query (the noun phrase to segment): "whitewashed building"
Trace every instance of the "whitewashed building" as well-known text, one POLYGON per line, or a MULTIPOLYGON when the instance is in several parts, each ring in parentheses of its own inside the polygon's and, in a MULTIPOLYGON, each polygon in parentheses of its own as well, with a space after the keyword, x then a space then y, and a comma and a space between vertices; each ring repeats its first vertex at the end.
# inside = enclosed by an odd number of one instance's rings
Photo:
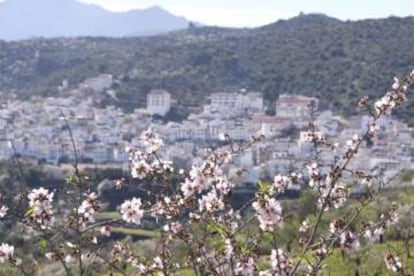
POLYGON ((86 79, 83 83, 80 84, 80 89, 91 89, 95 92, 101 92, 105 90, 105 89, 109 89, 112 85, 113 81, 113 76, 109 74, 102 74, 96 77, 86 79))
POLYGON ((300 127, 308 125, 309 121, 311 117, 312 107, 315 112, 318 108, 319 104, 319 100, 316 98, 308 97, 300 95, 293 95, 281 94, 275 104, 276 114, 279 117, 286 117, 295 118, 295 125, 300 127))
POLYGON ((164 116, 169 112, 171 105, 171 94, 164 90, 152 90, 147 96, 147 110, 150 115, 154 115, 157 114, 163 116, 164 116))
POLYGON ((255 112, 262 112, 264 107, 263 106, 263 98, 261 93, 253 92, 247 93, 243 91, 239 93, 226 93, 222 92, 216 93, 211 94, 210 98, 211 102, 211 109, 220 111, 225 110, 249 110, 255 112))

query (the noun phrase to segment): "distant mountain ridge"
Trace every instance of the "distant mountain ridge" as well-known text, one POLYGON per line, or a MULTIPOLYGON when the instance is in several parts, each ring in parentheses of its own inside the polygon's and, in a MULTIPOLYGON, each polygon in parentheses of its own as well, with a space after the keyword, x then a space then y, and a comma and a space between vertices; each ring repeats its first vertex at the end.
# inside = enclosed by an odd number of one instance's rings
POLYGON ((134 10, 126 12, 111 12, 94 5, 81 3, 74 0, 6 0, 0 3, 0 39, 9 40, 17 40, 41 37, 47 38, 60 37, 94 36, 117 37, 129 36, 133 35, 137 36, 163 33, 174 30, 185 29, 189 23, 187 19, 173 15, 159 7, 156 6, 141 10, 134 10))

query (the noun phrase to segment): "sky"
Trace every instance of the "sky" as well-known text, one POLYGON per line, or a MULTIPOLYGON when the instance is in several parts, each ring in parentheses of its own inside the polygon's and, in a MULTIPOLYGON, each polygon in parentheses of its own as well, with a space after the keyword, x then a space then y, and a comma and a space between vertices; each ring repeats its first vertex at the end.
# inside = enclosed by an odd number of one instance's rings
POLYGON ((383 18, 391 15, 400 16, 405 16, 414 15, 414 0, 77 0, 81 2, 96 4, 112 11, 125 11, 133 9, 141 9, 156 5, 161 7, 176 15, 180 15, 185 17, 190 20, 195 21, 209 25, 214 25, 234 27, 249 27, 258 26, 273 22, 279 19, 286 19, 297 15, 301 12, 309 13, 313 12, 322 13, 344 20, 348 19, 353 20, 369 18, 383 18))
POLYGON ((134 9, 142 9, 154 6, 159 6, 176 15, 183 16, 192 21, 209 25, 236 27, 251 27, 260 26, 274 22, 280 19, 287 19, 296 16, 301 12, 308 13, 323 13, 342 20, 355 20, 371 18, 384 18, 392 15, 401 17, 408 16, 414 16, 414 0, 74 0, 80 2, 98 5, 108 10, 117 12, 126 11, 134 9))

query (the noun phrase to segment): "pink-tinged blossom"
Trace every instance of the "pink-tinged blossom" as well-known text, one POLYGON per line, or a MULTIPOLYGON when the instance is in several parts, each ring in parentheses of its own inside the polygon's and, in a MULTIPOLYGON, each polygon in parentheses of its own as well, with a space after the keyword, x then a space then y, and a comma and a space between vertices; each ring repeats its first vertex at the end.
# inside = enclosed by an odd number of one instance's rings
POLYGON ((50 228, 54 225, 55 219, 53 214, 52 205, 53 198, 54 194, 53 192, 49 193, 48 189, 41 188, 33 189, 28 196, 30 209, 32 207, 32 211, 30 215, 31 219, 36 223, 43 229, 50 228))
POLYGON ((202 196, 202 198, 198 200, 199 206, 199 211, 201 212, 206 211, 210 213, 216 211, 224 209, 224 203, 222 197, 218 196, 215 190, 213 190, 208 193, 207 194, 202 196))
POLYGON ((174 164, 170 161, 169 161, 157 159, 153 161, 150 166, 151 166, 151 170, 155 173, 160 174, 166 173, 170 173, 174 171, 172 164, 174 164))
POLYGON ((133 178, 144 179, 148 174, 152 173, 153 169, 152 169, 151 165, 148 164, 147 161, 142 159, 143 160, 136 160, 132 161, 131 166, 131 174, 133 178))
POLYGON ((109 225, 104 225, 106 226, 102 226, 100 229, 100 233, 101 235, 109 237, 111 235, 112 227, 109 225))
POLYGON ((215 155, 215 158, 217 158, 217 161, 220 161, 224 163, 225 164, 232 160, 233 155, 231 151, 229 150, 217 150, 214 155, 215 155))
POLYGON ((265 135, 262 132, 258 131, 258 132, 252 135, 251 138, 254 141, 252 142, 257 142, 261 141, 265 139, 265 135))
POLYGON ((10 245, 6 243, 2 243, 0 247, 0 263, 4 263, 11 259, 13 257, 14 253, 14 246, 10 245))
POLYGON ((315 250, 315 255, 319 258, 323 259, 327 255, 328 251, 326 247, 326 245, 327 244, 323 243, 315 250))
POLYGON ((393 203, 392 205, 392 209, 386 214, 381 214, 380 219, 384 222, 387 227, 395 225, 399 221, 400 217, 398 213, 397 212, 397 207, 396 203, 393 203))
POLYGON ((141 273, 138 275, 145 275, 149 272, 150 268, 145 265, 141 263, 137 263, 139 264, 135 264, 136 270, 137 268, 138 273, 141 273))
POLYGON ((389 114, 392 110, 395 107, 400 105, 404 102, 406 101, 406 97, 405 93, 408 87, 406 84, 402 85, 400 84, 399 80, 395 78, 392 90, 388 91, 382 98, 375 102, 375 105, 374 105, 377 116, 384 114, 389 114))
POLYGON ((326 211, 333 207, 333 208, 337 209, 341 207, 346 202, 347 196, 347 191, 345 187, 341 185, 338 185, 332 188, 329 188, 330 184, 329 184, 323 189, 321 189, 321 194, 319 198, 318 199, 318 207, 321 208, 323 207, 325 212, 326 211))
POLYGON ((273 231, 275 226, 277 226, 282 223, 282 209, 280 203, 276 199, 266 196, 260 200, 253 203, 252 205, 256 212, 256 215, 258 219, 260 224, 260 228, 265 231, 273 231))
POLYGON ((152 269, 163 269, 164 267, 162 260, 159 256, 157 256, 153 258, 153 262, 151 266, 149 267, 152 269))
POLYGON ((291 183, 291 178, 287 176, 283 176, 279 174, 274 177, 273 185, 273 189, 274 187, 275 191, 279 193, 285 191, 291 183))
POLYGON ((145 131, 140 135, 140 139, 146 148, 148 153, 153 153, 159 150, 163 145, 163 141, 159 138, 157 134, 156 134, 150 129, 149 129, 145 131))
POLYGON ((400 82, 398 78, 396 77, 393 78, 394 82, 392 86, 393 91, 394 90, 397 90, 400 86, 400 82))
POLYGON ((372 229, 372 228, 370 224, 366 224, 368 225, 365 225, 365 229, 363 231, 363 235, 368 241, 373 242, 379 242, 384 234, 384 227, 382 226, 376 227, 378 228, 372 229))
POLYGON ((138 225, 141 224, 141 220, 143 216, 144 212, 141 208, 142 205, 141 200, 134 197, 130 200, 127 200, 121 205, 120 210, 122 217, 123 220, 129 223, 133 223, 138 225))
POLYGON ((7 206, 2 206, 0 209, 0 218, 4 218, 6 216, 9 209, 7 206))
POLYGON ((45 252, 45 257, 50 261, 57 261, 59 259, 57 254, 53 252, 47 252, 46 254, 45 252))
POLYGON ((230 136, 228 134, 224 133, 219 133, 218 137, 220 141, 226 141, 230 140, 230 136))
POLYGON ((357 153, 357 149, 361 139, 357 134, 354 134, 352 138, 346 141, 346 147, 345 152, 343 157, 348 159, 352 157, 353 155, 357 153))
POLYGON ((233 185, 224 177, 217 177, 216 180, 215 189, 217 193, 217 194, 221 195, 225 195, 229 193, 233 185))
POLYGON ((360 244, 359 240, 356 235, 354 235, 351 231, 347 230, 344 230, 340 235, 340 244, 343 249, 349 249, 353 250, 358 249, 360 248, 360 244))
POLYGON ((190 177, 185 179, 185 181, 181 186, 181 190, 185 198, 187 198, 192 195, 200 193, 205 190, 208 189, 210 184, 214 181, 216 176, 217 170, 213 162, 207 161, 201 166, 193 165, 189 173, 190 177))
POLYGON ((71 263, 75 260, 73 259, 76 257, 71 254, 67 254, 64 258, 65 263, 71 263))
POLYGON ((224 246, 224 255, 227 260, 230 260, 233 254, 234 250, 233 246, 232 241, 231 239, 225 239, 224 246))
POLYGON ((318 132, 308 131, 303 135, 301 135, 302 140, 303 142, 314 143, 319 143, 324 141, 324 139, 322 133, 318 132))
POLYGON ((398 272, 402 271, 402 264, 398 257, 391 254, 387 254, 384 259, 386 266, 388 270, 392 270, 394 272, 398 272))
POLYGON ((342 219, 338 219, 330 223, 329 228, 330 233, 335 234, 333 235, 338 235, 341 231, 346 225, 346 222, 342 219))
POLYGON ((309 185, 310 187, 314 187, 316 183, 318 183, 320 179, 320 172, 319 167, 317 163, 314 163, 310 165, 307 165, 308 172, 309 178, 309 185))
POLYGON ((195 182, 200 186, 204 188, 204 187, 207 183, 209 179, 208 177, 209 171, 210 168, 206 166, 206 164, 202 165, 204 166, 199 167, 195 165, 192 166, 192 168, 189 173, 191 179, 195 182))
POLYGON ((93 244, 97 244, 98 242, 98 240, 96 236, 93 236, 90 240, 93 244))
POLYGON ((155 203, 154 204, 151 208, 151 216, 155 218, 156 220, 157 223, 162 216, 165 214, 166 209, 161 200, 160 200, 155 203))
POLYGON ((306 233, 309 229, 310 225, 309 227, 309 223, 308 220, 304 220, 304 222, 303 220, 299 228, 299 232, 302 233, 306 233))
POLYGON ((82 216, 82 223, 85 224, 89 222, 91 223, 95 222, 95 219, 93 215, 100 209, 100 205, 95 192, 89 193, 91 194, 86 195, 86 199, 82 201, 82 202, 78 209, 78 213, 82 216))
POLYGON ((124 180, 122 179, 118 179, 114 181, 114 187, 117 191, 118 190, 122 188, 124 184, 124 180))
POLYGON ((289 275, 290 271, 292 267, 292 264, 289 259, 288 256, 284 253, 282 249, 272 249, 271 256, 270 261, 271 259, 271 265, 273 274, 271 275, 289 275))
POLYGON ((340 244, 343 249, 357 249, 360 247, 360 243, 357 236, 352 233, 348 228, 347 230, 347 224, 345 220, 341 219, 338 219, 331 223, 330 224, 329 228, 331 233, 336 236, 339 236, 339 240, 340 244))
POLYGON ((202 217, 198 214, 190 212, 189 215, 190 220, 195 221, 199 221, 201 218, 202 217))
POLYGON ((181 190, 183 194, 184 197, 187 198, 193 195, 194 194, 198 193, 201 191, 201 187, 200 186, 196 181, 192 181, 186 178, 184 183, 181 184, 181 190))
POLYGON ((377 135, 377 131, 381 128, 374 122, 370 122, 368 125, 368 135, 371 137, 375 137, 377 135))
POLYGON ((167 232, 172 232, 170 233, 176 234, 180 233, 184 229, 182 225, 178 222, 172 222, 169 224, 167 224, 163 226, 163 230, 167 232))
POLYGON ((236 267, 235 271, 237 275, 244 276, 252 276, 255 270, 254 259, 251 257, 248 258, 248 259, 241 262, 236 263, 236 267))

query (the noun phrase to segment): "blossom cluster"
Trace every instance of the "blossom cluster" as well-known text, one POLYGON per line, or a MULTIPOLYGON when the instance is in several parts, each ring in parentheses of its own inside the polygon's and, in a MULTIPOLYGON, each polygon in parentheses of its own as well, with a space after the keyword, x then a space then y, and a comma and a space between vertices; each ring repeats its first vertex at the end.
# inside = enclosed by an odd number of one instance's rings
POLYGON ((86 195, 86 199, 84 199, 78 209, 78 212, 81 216, 81 222, 84 226, 87 223, 91 223, 95 222, 94 213, 100 210, 100 205, 99 203, 97 194, 94 192, 91 193, 86 195))
POLYGON ((341 248, 345 250, 350 249, 356 249, 360 247, 360 243, 358 238, 348 227, 347 222, 343 219, 341 218, 336 220, 330 224, 330 231, 335 237, 339 237, 339 242, 341 246, 341 248))
POLYGON ((146 148, 148 153, 153 153, 159 150, 163 145, 163 141, 159 138, 157 134, 156 134, 150 129, 149 129, 141 133, 140 139, 146 148))
POLYGON ((144 214, 144 210, 141 208, 142 204, 141 199, 139 198, 135 198, 135 197, 130 200, 126 200, 120 207, 120 212, 122 215, 122 219, 128 223, 138 224, 137 225, 141 224, 141 220, 144 214))
POLYGON ((303 137, 303 141, 306 142, 310 143, 314 143, 316 144, 324 142, 325 140, 322 134, 323 133, 312 131, 307 131, 304 135, 303 137))
POLYGON ((6 216, 9 209, 7 206, 2 206, 0 209, 0 218, 4 218, 6 216))
POLYGON ((260 228, 265 231, 273 231, 275 226, 280 226, 283 220, 281 204, 274 198, 270 198, 266 194, 264 197, 254 202, 252 206, 256 212, 256 215, 258 219, 260 224, 260 228))
POLYGON ((28 196, 29 202, 29 207, 32 209, 28 213, 31 220, 43 229, 54 227, 55 219, 52 208, 52 204, 54 193, 50 192, 46 189, 42 188, 37 188, 39 189, 34 189, 30 192, 28 196))
POLYGON ((129 159, 131 168, 131 177, 139 179, 143 179, 150 175, 155 174, 160 175, 164 173, 169 173, 173 171, 172 162, 159 159, 158 153, 159 149, 163 146, 163 141, 150 128, 141 134, 140 139, 146 150, 142 151, 134 149, 127 147, 126 150, 129 155, 129 159))
POLYGON ((8 261, 13 257, 14 253, 14 246, 10 245, 6 243, 2 243, 0 247, 0 263, 4 263, 8 261))
POLYGON ((391 254, 387 254, 384 259, 387 269, 388 269, 394 272, 402 272, 402 264, 399 258, 391 254))

